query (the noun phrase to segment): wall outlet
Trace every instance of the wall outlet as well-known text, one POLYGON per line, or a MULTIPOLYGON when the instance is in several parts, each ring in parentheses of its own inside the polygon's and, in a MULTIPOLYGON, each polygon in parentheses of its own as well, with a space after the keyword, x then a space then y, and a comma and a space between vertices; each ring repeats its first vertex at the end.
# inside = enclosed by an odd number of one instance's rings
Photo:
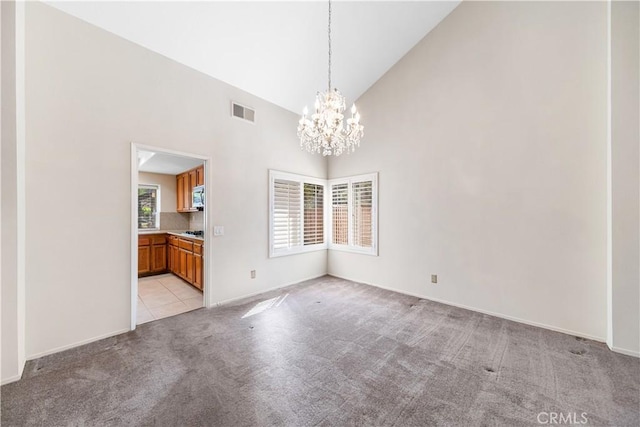
POLYGON ((254 279, 256 278, 256 270, 251 270, 251 278, 254 279))
POLYGON ((224 235, 224 226, 214 226, 214 236, 220 236, 224 235))
POLYGON ((437 284, 437 275, 431 275, 431 283, 437 284))

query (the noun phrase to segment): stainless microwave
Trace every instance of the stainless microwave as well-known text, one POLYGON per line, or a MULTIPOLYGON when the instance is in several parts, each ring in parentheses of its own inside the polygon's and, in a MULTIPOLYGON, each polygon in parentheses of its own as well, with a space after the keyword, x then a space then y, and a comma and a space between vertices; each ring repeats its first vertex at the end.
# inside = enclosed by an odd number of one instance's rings
POLYGON ((193 187, 192 198, 192 207, 201 209, 204 208, 205 198, 205 186, 203 185, 199 185, 201 186, 197 186, 193 187))

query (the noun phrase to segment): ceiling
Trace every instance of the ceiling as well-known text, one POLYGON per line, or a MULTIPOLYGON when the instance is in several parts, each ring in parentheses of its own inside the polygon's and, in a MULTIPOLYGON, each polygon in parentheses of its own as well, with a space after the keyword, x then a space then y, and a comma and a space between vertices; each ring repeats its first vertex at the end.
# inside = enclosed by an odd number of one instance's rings
MULTIPOLYGON (((294 112, 300 113, 305 105, 312 107, 317 90, 325 90, 327 85, 327 3, 314 1, 258 2, 235 1, 189 2, 132 1, 120 2, 65 2, 47 1, 50 5, 147 48, 294 112)), ((352 102, 360 96, 458 5, 459 1, 339 1, 332 3, 332 22, 333 56, 332 83, 352 102)))
POLYGON ((144 172, 177 175, 187 170, 192 169, 203 164, 203 160, 187 157, 156 152, 138 150, 138 172, 144 172))

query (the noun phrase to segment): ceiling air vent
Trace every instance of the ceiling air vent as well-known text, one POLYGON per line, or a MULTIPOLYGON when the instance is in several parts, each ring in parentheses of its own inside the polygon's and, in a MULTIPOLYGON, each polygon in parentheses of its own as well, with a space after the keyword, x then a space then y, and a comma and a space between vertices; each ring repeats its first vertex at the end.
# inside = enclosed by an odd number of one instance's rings
POLYGON ((231 106, 231 112, 232 116, 255 124, 255 110, 232 101, 231 106))

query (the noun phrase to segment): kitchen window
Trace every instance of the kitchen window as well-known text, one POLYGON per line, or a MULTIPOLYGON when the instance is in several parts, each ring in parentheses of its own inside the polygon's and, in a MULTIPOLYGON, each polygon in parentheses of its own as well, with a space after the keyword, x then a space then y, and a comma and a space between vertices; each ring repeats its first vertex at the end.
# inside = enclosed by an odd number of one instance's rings
POLYGON ((325 180, 288 173, 274 171, 270 171, 270 217, 270 247, 269 256, 274 257, 323 249, 327 248, 325 224, 325 206, 326 184, 325 180))
POLYGON ((159 208, 160 206, 160 185, 140 184, 138 187, 138 230, 159 230, 160 226, 159 208))

